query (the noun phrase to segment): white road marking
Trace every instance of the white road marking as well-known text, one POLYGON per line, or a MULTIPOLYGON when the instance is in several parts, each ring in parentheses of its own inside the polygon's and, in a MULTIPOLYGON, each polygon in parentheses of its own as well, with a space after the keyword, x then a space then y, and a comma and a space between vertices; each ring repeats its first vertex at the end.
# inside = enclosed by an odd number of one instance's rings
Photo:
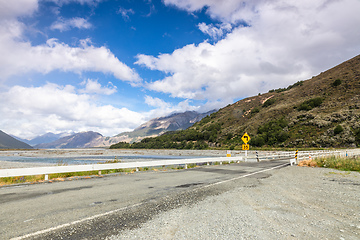
POLYGON ((234 178, 218 182, 214 183, 204 186, 201 186, 204 188, 220 184, 228 182, 239 179, 254 175, 260 173, 272 170, 278 168, 288 165, 290 164, 287 163, 285 164, 279 165, 271 168, 262 170, 255 172, 247 174, 234 178))
POLYGON ((13 238, 10 240, 19 240, 27 238, 46 233, 63 228, 80 223, 91 220, 108 215, 121 211, 131 208, 139 206, 143 204, 144 203, 139 203, 134 205, 125 207, 107 212, 106 213, 98 214, 93 216, 68 223, 64 224, 54 227, 28 234, 20 237, 13 238))
MULTIPOLYGON (((131 206, 129 206, 114 210, 100 214, 95 215, 90 217, 64 224, 54 227, 32 233, 18 237, 10 239, 11 240, 19 240, 35 236, 53 231, 80 223, 98 218, 115 213, 121 211, 143 205, 145 203, 139 203, 131 206)), ((287 163, 285 164, 279 165, 271 168, 262 170, 255 172, 247 174, 241 176, 226 180, 214 183, 208 185, 195 188, 193 191, 197 190, 201 188, 205 188, 216 185, 228 182, 247 177, 260 173, 268 171, 288 165, 290 165, 287 163)))

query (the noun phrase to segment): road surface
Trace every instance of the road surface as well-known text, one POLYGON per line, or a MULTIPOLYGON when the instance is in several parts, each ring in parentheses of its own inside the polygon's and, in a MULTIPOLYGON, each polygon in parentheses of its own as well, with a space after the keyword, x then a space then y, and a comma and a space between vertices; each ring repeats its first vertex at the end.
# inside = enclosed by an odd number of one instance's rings
POLYGON ((196 167, 192 169, 182 170, 137 172, 132 174, 125 174, 80 180, 29 185, 24 185, 0 188, 0 202, 1 206, 0 223, 0 239, 104 239, 108 236, 116 234, 125 229, 132 229, 149 220, 157 214, 186 205, 190 205, 205 199, 206 197, 220 194, 232 189, 244 178, 265 178, 276 173, 276 169, 289 165, 287 161, 273 161, 269 162, 243 162, 238 164, 196 167))

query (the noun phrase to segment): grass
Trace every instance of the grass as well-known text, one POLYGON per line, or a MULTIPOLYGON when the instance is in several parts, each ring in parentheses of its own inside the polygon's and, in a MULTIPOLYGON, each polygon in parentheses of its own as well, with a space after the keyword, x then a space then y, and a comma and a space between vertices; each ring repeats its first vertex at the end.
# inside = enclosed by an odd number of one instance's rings
POLYGON ((350 157, 352 158, 346 157, 337 157, 331 156, 333 157, 321 158, 315 159, 317 166, 341 170, 346 171, 355 171, 360 172, 360 157, 350 157))
POLYGON ((317 158, 313 160, 306 160, 299 162, 299 166, 322 167, 335 169, 345 171, 355 171, 360 172, 360 158, 359 156, 355 157, 340 157, 330 156, 332 157, 317 158))

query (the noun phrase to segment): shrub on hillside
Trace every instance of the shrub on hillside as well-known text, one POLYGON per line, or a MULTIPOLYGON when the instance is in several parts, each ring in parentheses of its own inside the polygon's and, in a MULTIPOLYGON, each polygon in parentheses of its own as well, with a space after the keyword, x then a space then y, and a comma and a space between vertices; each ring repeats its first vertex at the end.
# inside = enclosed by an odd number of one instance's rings
POLYGON ((264 145, 273 146, 277 144, 285 142, 289 137, 289 134, 283 130, 288 124, 288 123, 283 117, 282 119, 274 120, 270 121, 267 123, 263 125, 258 128, 258 135, 251 140, 251 144, 255 146, 259 146, 259 147, 264 145))
POLYGON ((339 86, 342 82, 340 79, 336 79, 332 84, 333 87, 335 87, 339 86))
POLYGON ((251 110, 251 114, 254 114, 260 112, 260 109, 257 107, 256 107, 251 110))
POLYGON ((275 99, 271 98, 272 99, 268 99, 267 102, 266 100, 262 106, 263 107, 267 107, 275 103, 275 99))
POLYGON ((360 147, 360 128, 359 128, 354 131, 355 137, 355 141, 358 147, 359 145, 360 147))
POLYGON ((110 148, 110 149, 125 148, 130 148, 130 144, 126 142, 119 142, 119 143, 111 145, 110 148))
POLYGON ((341 125, 337 125, 334 130, 334 134, 336 135, 342 132, 343 132, 344 129, 343 129, 341 125))
POLYGON ((323 100, 321 97, 316 97, 318 98, 315 98, 305 101, 298 106, 297 109, 299 111, 308 111, 316 107, 318 107, 322 104, 323 100))

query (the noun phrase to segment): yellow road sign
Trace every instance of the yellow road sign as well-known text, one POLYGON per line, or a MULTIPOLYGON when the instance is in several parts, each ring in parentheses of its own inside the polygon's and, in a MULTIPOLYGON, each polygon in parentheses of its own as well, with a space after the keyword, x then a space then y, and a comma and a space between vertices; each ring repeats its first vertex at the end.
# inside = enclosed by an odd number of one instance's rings
POLYGON ((247 144, 250 140, 251 139, 249 135, 246 133, 241 137, 243 138, 241 138, 244 143, 247 144))
POLYGON ((242 150, 249 150, 250 146, 249 144, 243 144, 242 146, 242 150))

